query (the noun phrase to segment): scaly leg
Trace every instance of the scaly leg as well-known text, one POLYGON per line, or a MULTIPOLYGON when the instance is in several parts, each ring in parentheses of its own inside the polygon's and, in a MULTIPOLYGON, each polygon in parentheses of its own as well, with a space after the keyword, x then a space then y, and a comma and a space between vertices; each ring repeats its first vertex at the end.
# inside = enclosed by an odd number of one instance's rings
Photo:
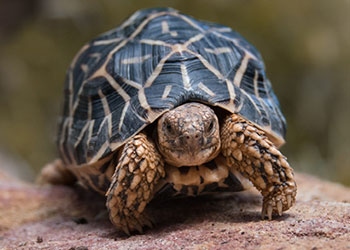
POLYGON ((77 179, 69 169, 65 167, 61 159, 57 159, 52 162, 44 166, 39 175, 36 182, 40 184, 48 184, 46 183, 57 185, 69 185, 75 183, 77 179))
POLYGON ((130 232, 137 230, 142 233, 142 229, 144 225, 152 226, 144 211, 145 207, 152 199, 155 191, 155 187, 161 177, 165 178, 164 164, 159 153, 158 153, 154 144, 147 136, 141 133, 126 143, 123 149, 108 192, 106 193, 107 201, 106 205, 109 211, 109 217, 113 224, 119 229, 123 230, 126 234, 130 235, 130 232))
POLYGON ((226 119, 223 125, 221 133, 222 147, 222 152, 230 166, 235 168, 252 182, 255 187, 262 193, 263 197, 262 219, 267 215, 270 221, 273 213, 277 213, 281 216, 283 211, 288 210, 295 202, 296 190, 297 190, 294 178, 293 170, 289 165, 286 159, 267 137, 263 131, 234 113, 226 119))

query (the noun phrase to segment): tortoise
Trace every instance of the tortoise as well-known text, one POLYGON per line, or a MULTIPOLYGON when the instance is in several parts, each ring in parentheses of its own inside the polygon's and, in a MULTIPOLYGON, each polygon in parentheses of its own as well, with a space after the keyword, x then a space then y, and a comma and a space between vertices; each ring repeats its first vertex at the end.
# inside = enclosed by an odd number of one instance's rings
POLYGON ((240 35, 227 26, 197 20, 170 8, 152 8, 138 11, 118 27, 105 33, 83 46, 73 60, 68 70, 64 90, 64 108, 58 131, 58 144, 59 159, 48 165, 42 170, 41 181, 51 183, 72 183, 78 180, 81 184, 106 196, 106 204, 111 222, 119 229, 129 234, 135 231, 142 232, 145 225, 152 226, 151 218, 146 214, 145 207, 154 197, 193 196, 208 193, 241 191, 253 184, 263 195, 262 219, 271 219, 273 214, 281 215, 295 203, 296 185, 292 168, 278 149, 285 142, 286 122, 270 82, 266 76, 263 60, 259 52, 240 35))

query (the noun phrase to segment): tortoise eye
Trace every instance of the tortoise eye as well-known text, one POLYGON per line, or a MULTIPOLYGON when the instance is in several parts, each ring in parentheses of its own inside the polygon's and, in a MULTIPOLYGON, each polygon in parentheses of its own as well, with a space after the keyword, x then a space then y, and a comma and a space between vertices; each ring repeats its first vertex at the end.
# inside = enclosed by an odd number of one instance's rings
POLYGON ((211 132, 213 130, 214 126, 214 122, 212 120, 207 128, 207 132, 211 132))
POLYGON ((174 132, 174 130, 171 124, 170 123, 166 123, 166 127, 165 125, 166 130, 169 134, 173 134, 174 132))

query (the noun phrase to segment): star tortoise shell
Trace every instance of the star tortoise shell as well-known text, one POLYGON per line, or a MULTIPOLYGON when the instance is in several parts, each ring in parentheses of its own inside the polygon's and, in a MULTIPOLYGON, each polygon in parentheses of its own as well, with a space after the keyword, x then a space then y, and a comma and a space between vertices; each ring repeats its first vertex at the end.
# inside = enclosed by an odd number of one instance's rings
POLYGON ((277 146, 283 144, 286 128, 286 122, 280 110, 279 104, 265 73, 263 61, 258 51, 241 36, 230 28, 222 25, 200 21, 169 8, 141 10, 135 13, 120 26, 99 36, 84 46, 75 57, 68 71, 65 86, 64 113, 59 127, 58 144, 60 155, 66 165, 85 165, 95 163, 117 149, 133 136, 153 122, 165 112, 188 101, 195 101, 222 108, 232 113, 237 113, 264 130, 277 146))

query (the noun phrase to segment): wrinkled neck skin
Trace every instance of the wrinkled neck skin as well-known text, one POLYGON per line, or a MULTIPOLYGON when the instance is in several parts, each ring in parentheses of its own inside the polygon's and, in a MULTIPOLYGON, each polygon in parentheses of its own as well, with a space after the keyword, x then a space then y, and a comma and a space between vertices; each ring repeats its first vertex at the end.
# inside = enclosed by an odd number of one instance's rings
POLYGON ((157 128, 157 145, 160 152, 167 163, 176 167, 187 166, 198 166, 215 158, 219 153, 221 144, 218 118, 211 108, 203 104, 194 102, 184 104, 173 109, 164 114, 158 121, 157 128))

